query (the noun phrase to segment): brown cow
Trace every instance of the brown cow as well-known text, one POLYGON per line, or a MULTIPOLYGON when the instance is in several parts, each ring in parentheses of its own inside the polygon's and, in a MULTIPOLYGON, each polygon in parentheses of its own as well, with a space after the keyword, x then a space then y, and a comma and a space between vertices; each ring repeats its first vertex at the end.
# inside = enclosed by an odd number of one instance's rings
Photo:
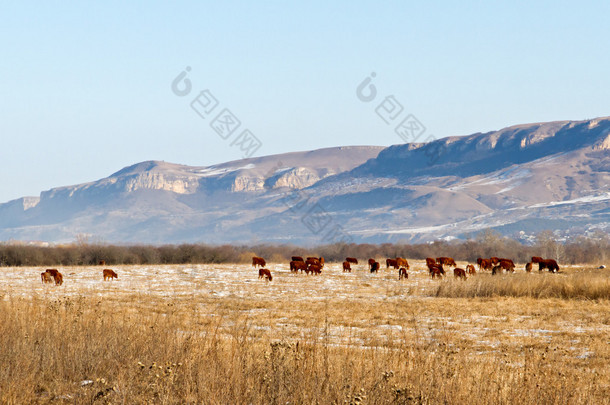
POLYGON ((308 266, 308 270, 314 274, 321 274, 322 272, 322 266, 317 264, 312 264, 308 266))
POLYGON ((507 271, 514 272, 515 265, 514 264, 512 261, 513 260, 504 259, 500 259, 499 264, 499 266, 507 271))
POLYGON ((539 271, 542 271, 545 267, 550 272, 554 273, 558 271, 559 271, 559 267, 557 263, 554 259, 544 259, 538 262, 539 266, 539 271))
POLYGON ((487 259, 481 259, 479 266, 480 270, 491 270, 493 266, 492 265, 491 260, 487 259))
POLYGON ((260 268, 262 269, 259 269, 259 279, 262 278, 266 278, 267 281, 272 281, 272 277, 273 278, 269 270, 264 268, 260 268))
POLYGON ((409 264, 407 260, 401 257, 397 257, 396 260, 397 263, 399 267, 403 267, 407 269, 410 269, 409 264))
POLYGON ((395 268, 393 269, 398 269, 399 267, 396 260, 394 259, 388 259, 390 258, 386 259, 386 268, 389 268, 391 266, 395 268))
POLYGON ((534 256, 531 258, 531 262, 534 263, 538 263, 544 259, 541 257, 534 256))
POLYGON ((426 266, 430 269, 431 266, 435 266, 437 264, 435 259, 431 258, 426 258, 426 266))
POLYGON ((402 266, 399 270, 399 280, 402 280, 403 278, 408 279, 408 276, 407 269, 403 267, 402 266))
POLYGON ((53 282, 53 278, 52 278, 51 274, 45 271, 46 272, 42 272, 41 275, 42 283, 49 283, 53 282))
POLYGON ((526 264, 525 269, 527 273, 531 272, 533 267, 533 263, 531 262, 530 262, 526 264))
POLYGON ((492 265, 496 266, 495 265, 499 264, 500 260, 500 258, 496 257, 491 257, 490 260, 492 264, 492 265))
POLYGON ((263 258, 254 256, 253 258, 252 256, 252 266, 255 267, 257 266, 264 267, 266 266, 266 262, 263 258))
POLYGON ((102 266, 106 265, 106 264, 105 260, 100 260, 98 264, 102 266))
POLYGON ((376 261, 375 260, 371 266, 370 272, 373 273, 377 273, 380 267, 380 266, 379 262, 376 261))
POLYGON ((442 278, 442 277, 445 273, 443 267, 442 269, 442 265, 434 265, 436 266, 432 266, 429 268, 432 279, 437 278, 442 278))
POLYGON ((108 279, 112 280, 115 278, 119 279, 117 273, 110 269, 104 269, 103 272, 103 278, 105 282, 108 279))
POLYGON ((297 256, 292 256, 291 260, 293 261, 304 262, 304 261, 303 257, 297 256))
POLYGON ((312 257, 308 257, 305 262, 308 266, 313 265, 317 265, 321 266, 321 264, 318 258, 312 257))
POLYGON ((344 261, 342 265, 343 265, 343 269, 344 273, 346 271, 351 272, 351 269, 350 262, 346 261, 344 261))
POLYGON ((449 257, 440 257, 436 259, 436 262, 441 265, 453 266, 454 268, 456 265, 456 263, 453 258, 449 257))
POLYGON ((466 273, 464 269, 455 267, 457 268, 454 269, 454 274, 455 278, 460 278, 464 280, 466 280, 466 273))
POLYGON ((375 262, 375 260, 371 258, 369 258, 368 261, 369 268, 370 270, 372 266, 375 262))
POLYGON ((46 272, 47 273, 51 275, 51 278, 52 276, 54 280, 56 285, 62 285, 63 283, 63 277, 61 273, 56 269, 47 269, 46 272))
POLYGON ((474 265, 470 264, 469 263, 466 267, 466 271, 471 275, 475 275, 476 273, 476 271, 474 265))
POLYGON ((294 272, 298 272, 299 270, 302 272, 306 270, 307 266, 304 261, 291 261, 290 264, 290 270, 294 272))
POLYGON ((350 257, 348 257, 344 260, 349 263, 356 264, 356 265, 358 264, 358 260, 356 258, 350 257))

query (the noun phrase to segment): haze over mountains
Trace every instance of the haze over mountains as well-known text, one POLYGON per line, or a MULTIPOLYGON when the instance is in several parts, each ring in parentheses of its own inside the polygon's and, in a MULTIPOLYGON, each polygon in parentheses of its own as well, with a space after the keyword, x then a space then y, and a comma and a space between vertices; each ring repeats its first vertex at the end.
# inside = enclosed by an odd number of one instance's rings
POLYGON ((81 233, 109 242, 170 243, 191 242, 223 243, 256 242, 315 244, 342 241, 350 242, 425 241, 465 237, 486 228, 494 228, 507 235, 521 238, 544 229, 559 230, 569 234, 585 233, 597 228, 610 230, 610 117, 583 121, 563 121, 512 126, 498 131, 441 139, 428 144, 402 144, 389 147, 365 146, 340 147, 246 159, 208 167, 193 167, 157 161, 142 162, 123 169, 103 179, 89 183, 52 189, 41 193, 40 197, 27 197, 0 204, 0 239, 33 240, 68 243, 81 233))

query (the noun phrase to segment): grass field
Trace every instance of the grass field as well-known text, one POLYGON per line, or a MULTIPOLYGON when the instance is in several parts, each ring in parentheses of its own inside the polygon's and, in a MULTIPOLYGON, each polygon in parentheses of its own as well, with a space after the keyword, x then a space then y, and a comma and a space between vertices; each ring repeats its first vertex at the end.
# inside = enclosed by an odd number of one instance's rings
POLYGON ((518 272, 499 276, 480 273, 463 282, 452 277, 432 281, 423 262, 412 262, 408 280, 399 281, 396 269, 370 274, 364 265, 355 266, 353 273, 342 273, 340 263, 329 263, 320 277, 289 273, 287 264, 270 264, 273 282, 262 281, 250 265, 222 265, 116 266, 119 280, 103 282, 100 267, 62 267, 64 286, 41 285, 39 268, 1 268, 0 281, 0 403, 76 403, 337 404, 440 404, 610 404, 610 272, 581 266, 563 268, 559 274, 518 272))

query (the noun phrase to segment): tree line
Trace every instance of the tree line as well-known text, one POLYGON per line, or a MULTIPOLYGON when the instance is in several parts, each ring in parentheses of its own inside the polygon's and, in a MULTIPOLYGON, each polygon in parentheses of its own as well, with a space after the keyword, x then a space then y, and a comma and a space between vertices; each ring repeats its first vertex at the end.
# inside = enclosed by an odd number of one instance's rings
POLYGON ((557 242, 550 231, 544 231, 538 234, 534 244, 527 245, 488 230, 471 239, 451 242, 439 241, 421 244, 388 243, 380 244, 330 244, 313 247, 301 247, 293 245, 272 245, 268 244, 248 245, 208 245, 204 244, 154 245, 116 245, 101 243, 86 243, 79 242, 72 245, 44 247, 13 244, 0 244, 0 266, 63 266, 96 265, 103 260, 107 265, 130 264, 138 265, 145 264, 233 263, 248 263, 254 255, 263 257, 269 262, 288 262, 292 256, 324 256, 326 261, 342 261, 349 256, 361 259, 404 257, 408 259, 424 259, 428 257, 449 256, 461 261, 475 262, 478 257, 488 258, 493 256, 509 258, 518 263, 527 263, 532 256, 540 256, 554 259, 563 264, 587 263, 592 264, 603 264, 610 256, 610 240, 609 235, 600 231, 588 237, 582 236, 566 242, 557 242))

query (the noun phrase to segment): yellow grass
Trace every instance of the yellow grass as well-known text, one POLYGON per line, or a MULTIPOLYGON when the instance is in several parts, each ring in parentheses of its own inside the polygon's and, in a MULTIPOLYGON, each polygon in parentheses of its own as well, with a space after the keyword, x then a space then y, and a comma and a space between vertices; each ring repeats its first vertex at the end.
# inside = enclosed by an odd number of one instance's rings
POLYGON ((610 403, 610 299, 580 299, 587 294, 500 293, 469 296, 462 291, 485 290, 503 282, 516 291, 530 291, 520 284, 553 283, 576 285, 582 290, 590 277, 592 288, 608 279, 590 269, 570 268, 563 274, 517 274, 495 278, 482 273, 463 282, 452 278, 431 281, 422 263, 413 263, 408 280, 399 282, 397 272, 385 270, 373 276, 361 265, 350 274, 341 272, 339 264, 332 264, 320 277, 290 274, 286 264, 270 264, 275 279, 270 283, 258 279, 256 271, 247 265, 141 266, 118 266, 119 281, 102 283, 99 267, 63 267, 64 286, 42 286, 39 269, 3 269, 0 292, 0 403, 88 403, 325 404, 342 403, 457 404, 605 404, 610 403))

